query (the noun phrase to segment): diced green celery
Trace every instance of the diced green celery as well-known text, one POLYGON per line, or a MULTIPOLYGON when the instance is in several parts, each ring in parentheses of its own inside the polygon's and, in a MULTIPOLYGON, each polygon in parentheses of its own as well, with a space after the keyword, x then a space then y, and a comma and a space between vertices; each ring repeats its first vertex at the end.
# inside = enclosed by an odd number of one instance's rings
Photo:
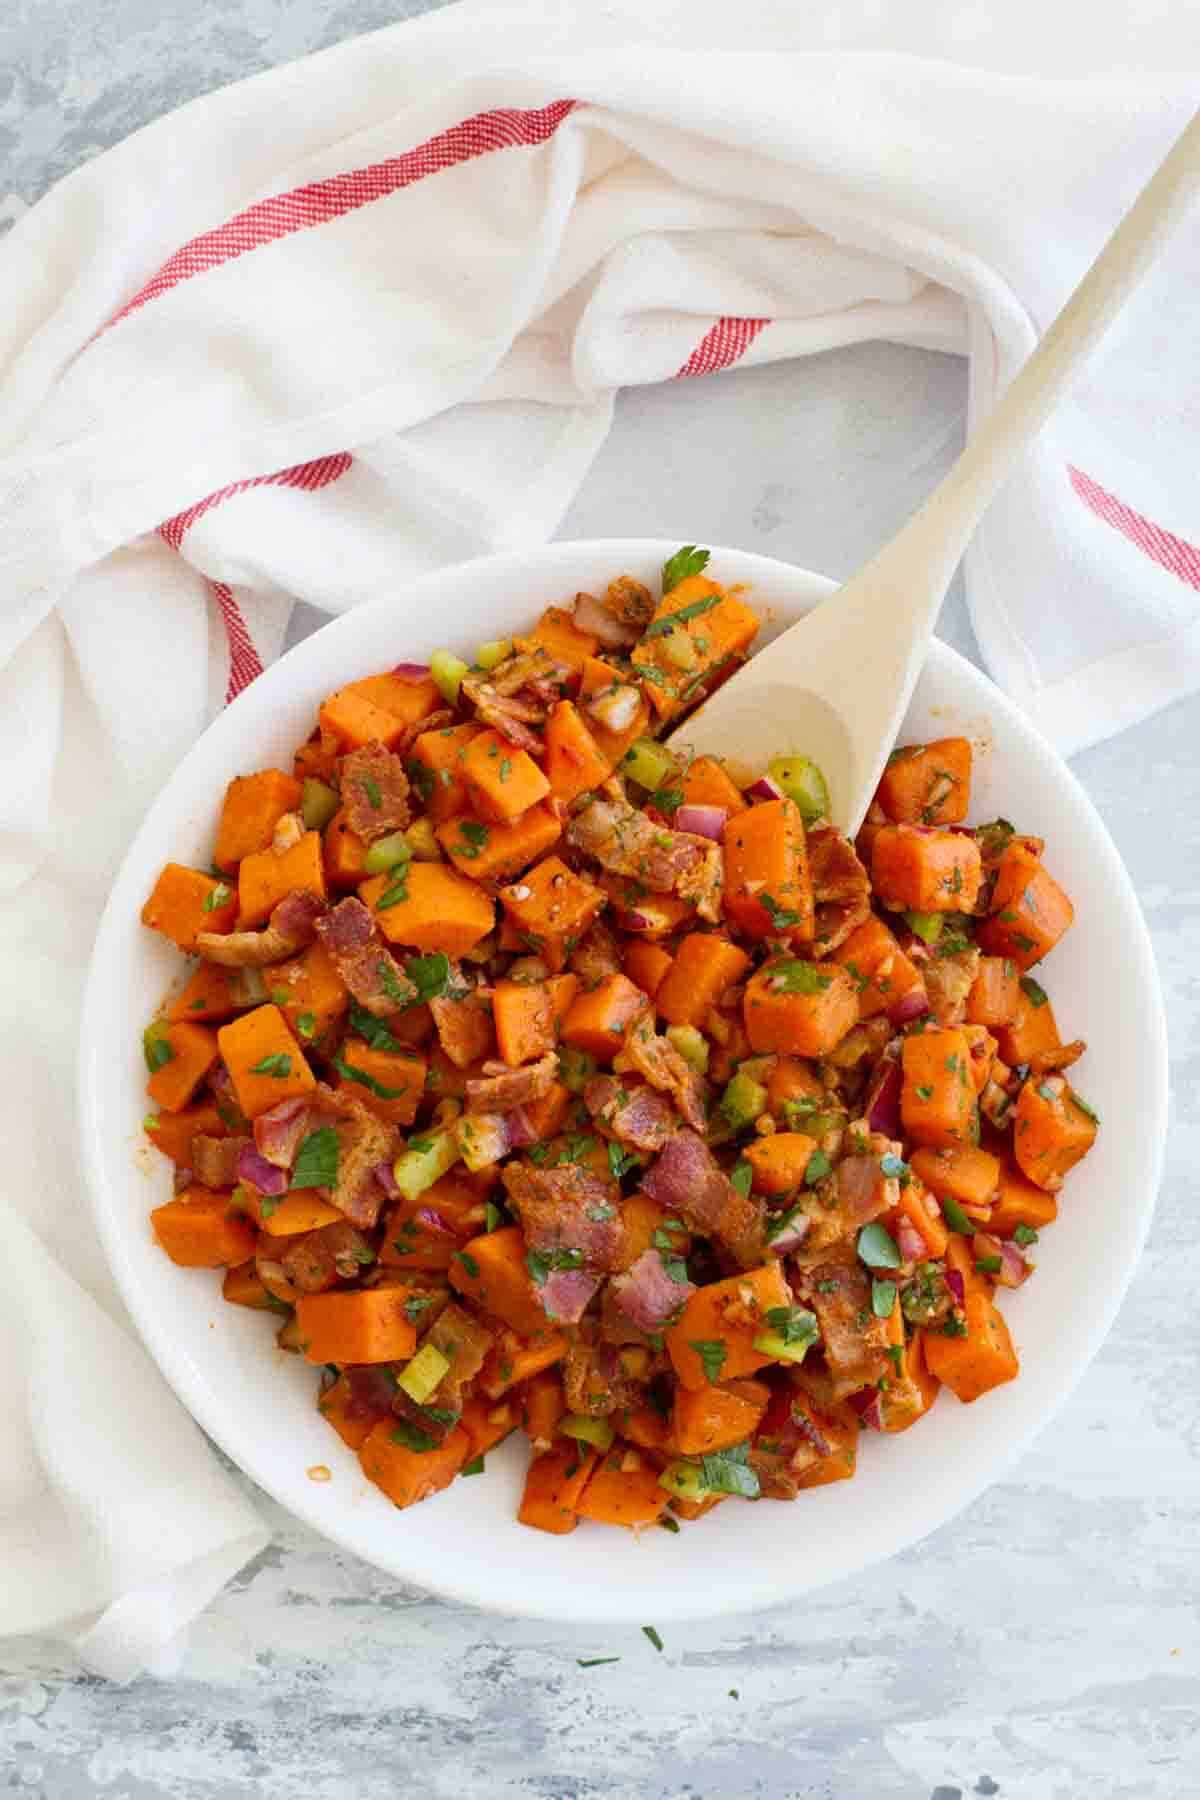
POLYGON ((305 777, 302 787, 301 814, 306 829, 322 831, 338 811, 339 797, 335 789, 316 778, 305 777))
POLYGON ((830 799, 827 784, 821 770, 810 758, 800 755, 774 757, 768 766, 768 772, 773 781, 799 808, 806 824, 830 816, 830 799))
POLYGON ((364 859, 364 867, 369 874, 385 873, 412 859, 413 851, 404 831, 396 831, 374 841, 367 850, 364 859))
POLYGON ((595 1058, 589 1053, 572 1045, 562 1045, 559 1051, 559 1077, 571 1093, 581 1093, 589 1081, 596 1073, 598 1065, 595 1058))
POLYGON ((453 1132, 439 1131, 411 1139, 408 1148, 397 1157, 393 1166, 394 1178, 403 1198, 412 1201, 449 1171, 460 1155, 457 1139, 453 1132))
POLYGON ((665 1034, 668 1040, 689 1065, 701 1074, 707 1073, 709 1058, 709 1044, 698 1028, 692 1025, 668 1026, 665 1034))
POLYGON ((397 1376, 397 1384, 416 1404, 423 1405, 434 1392, 450 1367, 449 1359, 433 1344, 425 1343, 397 1376))
POLYGON ((727 1084, 720 1102, 720 1111, 734 1130, 740 1130, 750 1125, 766 1110, 768 1099, 766 1088, 739 1070, 727 1084))
POLYGON ((441 861, 441 852, 433 824, 429 818, 423 816, 412 823, 404 834, 413 859, 420 861, 441 861))
POLYGON ((812 1340, 790 1343, 780 1334, 768 1331, 756 1335, 753 1341, 753 1348, 763 1355, 795 1364, 803 1363, 812 1340))
POLYGON ((169 1027, 168 1021, 162 1017, 153 1021, 144 1030, 142 1036, 144 1058, 148 1069, 153 1074, 173 1059, 174 1054, 167 1035, 169 1027))
POLYGON ((914 911, 905 911, 902 916, 910 929, 927 944, 934 945, 940 937, 943 927, 944 914, 914 911))
POLYGON ((485 671, 490 671, 512 654, 512 642, 508 639, 487 641, 479 645, 475 659, 478 666, 485 671))
POLYGON ((652 791, 665 787, 677 770, 677 760, 664 745, 651 738, 643 737, 636 740, 623 757, 620 766, 623 773, 640 785, 652 791))
POLYGON ((687 1501, 698 1502, 710 1497, 712 1490, 705 1483, 701 1466, 696 1463, 681 1459, 671 1463, 659 1474, 658 1483, 676 1497, 687 1501))
POLYGON ((432 654, 430 661, 430 674, 439 691, 449 705, 457 703, 462 679, 470 672, 468 664, 447 650, 439 649, 432 654))
POLYGON ((576 1440, 590 1444, 602 1451, 607 1451, 615 1439, 615 1430, 607 1418, 576 1414, 568 1414, 559 1424, 560 1433, 576 1440))

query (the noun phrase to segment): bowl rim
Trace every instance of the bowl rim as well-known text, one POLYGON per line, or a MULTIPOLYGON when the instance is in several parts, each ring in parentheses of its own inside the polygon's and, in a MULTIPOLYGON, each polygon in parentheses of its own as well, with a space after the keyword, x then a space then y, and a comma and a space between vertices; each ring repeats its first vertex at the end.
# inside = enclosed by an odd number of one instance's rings
MULTIPOLYGON (((162 786, 125 850, 95 935, 84 990, 76 1071, 78 1129, 84 1183, 99 1237, 122 1300, 145 1347, 191 1417, 252 1482, 325 1539, 433 1595, 498 1613, 572 1623, 629 1622, 637 1617, 622 1599, 606 1601, 603 1589, 551 1583, 502 1600, 460 1571, 473 1565, 459 1558, 431 1570, 405 1559, 403 1535, 397 1537, 398 1556, 367 1550, 352 1529, 353 1507, 330 1517, 320 1510, 319 1494, 274 1477, 255 1457, 253 1436, 226 1410, 210 1402, 211 1391, 182 1338, 169 1330, 167 1312, 140 1283, 127 1252, 127 1229, 111 1196, 107 1161, 112 1149, 96 1090, 99 1053, 112 1018, 104 1004, 105 949, 126 918, 129 874, 143 844, 175 810, 175 794, 202 745, 236 730, 247 710, 261 708, 288 688, 292 670, 334 635, 353 638, 364 620, 396 608, 394 595, 382 595, 331 619, 284 654, 211 722, 162 786)), ((1088 1329, 1067 1365, 1041 1370, 1044 1404, 975 1472, 942 1497, 926 1523, 890 1532, 866 1557, 845 1555, 814 1578, 792 1579, 768 1565, 757 1581, 741 1580, 737 1595, 708 1593, 679 1582, 669 1599, 654 1596, 655 1615, 664 1621, 709 1618, 769 1609, 838 1579, 860 1574, 926 1538, 1002 1477, 1066 1404, 1106 1338, 1141 1259, 1161 1180, 1168 1113, 1168 1040, 1160 980, 1146 923, 1128 872, 1094 804, 1072 769, 1007 695, 984 672, 948 644, 934 638, 927 658, 970 686, 983 683, 989 707, 1054 764, 1094 829, 1108 865, 1098 878, 1116 885, 1136 925, 1129 946, 1149 1004, 1148 1036, 1154 1040, 1140 1122, 1151 1147, 1147 1178, 1141 1186, 1134 1239, 1124 1262, 1110 1273, 1088 1329)), ((590 561, 664 559, 678 547, 678 539, 612 537, 560 541, 490 554, 432 571, 407 585, 405 603, 419 602, 423 592, 484 574, 584 566, 590 561)), ((730 546, 711 545, 713 563, 737 562, 739 581, 799 580, 820 597, 838 583, 796 564, 730 546)))

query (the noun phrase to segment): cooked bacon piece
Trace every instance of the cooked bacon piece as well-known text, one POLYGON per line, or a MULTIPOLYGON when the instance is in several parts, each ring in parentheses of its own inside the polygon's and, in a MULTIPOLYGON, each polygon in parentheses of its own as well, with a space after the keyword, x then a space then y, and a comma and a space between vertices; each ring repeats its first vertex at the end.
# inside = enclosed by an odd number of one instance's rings
POLYGON ((316 933, 333 960, 342 980, 356 1001, 375 1016, 386 1016, 400 1010, 409 994, 416 995, 402 969, 383 941, 370 910, 358 899, 350 895, 317 921, 316 933))
POLYGON ((296 1097, 281 1102, 256 1118, 253 1124, 254 1144, 260 1155, 278 1168, 290 1169, 302 1140, 308 1131, 310 1108, 306 1099, 296 1097))
POLYGON ((556 1053, 550 1051, 536 1062, 516 1069, 497 1063, 485 1063, 483 1076, 466 1081, 466 1105, 469 1114, 503 1114, 541 1098, 553 1088, 558 1078, 558 1061, 556 1053))
POLYGON ((807 842, 810 872, 816 911, 815 947, 819 955, 825 955, 842 944, 870 914, 870 882, 868 874, 849 839, 832 827, 816 827, 807 832, 807 842))
POLYGON ((464 678, 464 691, 473 704, 478 704, 478 696, 498 695, 502 698, 510 698, 524 690, 531 696, 531 700, 551 704, 559 698, 561 689, 570 677, 571 670, 539 646, 536 650, 519 652, 505 659, 485 677, 470 675, 464 678))
POLYGON ((228 967, 263 967, 286 958, 304 948, 313 941, 319 920, 325 911, 325 902, 307 891, 298 890, 284 897, 273 909, 265 929, 224 934, 203 932, 197 934, 196 949, 204 959, 228 967))
POLYGON ((551 1269, 538 1286, 538 1296, 547 1318, 561 1324, 578 1325, 598 1289, 603 1278, 600 1273, 584 1268, 572 1269, 551 1269))
POLYGON ((620 576, 609 584, 604 597, 604 606, 616 617, 629 625, 644 629, 652 619, 657 606, 650 591, 644 584, 629 576, 620 576))
POLYGON ((723 854, 719 844, 708 843, 695 860, 681 875, 674 889, 679 898, 694 905, 699 916, 711 923, 720 923, 722 916, 724 873, 723 854))
POLYGON ((619 1347, 599 1340, 597 1327, 587 1319, 573 1335, 562 1370, 567 1407, 571 1412, 596 1417, 609 1415, 620 1410, 636 1409, 643 1399, 643 1386, 628 1375, 622 1362, 619 1347))
POLYGON ((800 1203, 810 1223, 797 1253, 798 1264, 813 1264, 829 1253, 830 1247, 898 1204, 898 1186, 896 1178, 884 1176, 879 1154, 854 1154, 842 1157, 833 1173, 816 1188, 804 1194, 800 1203))
POLYGON ((622 799, 596 799, 569 821, 566 834, 568 843, 600 863, 608 871, 640 881, 652 892, 676 892, 682 879, 697 879, 697 864, 707 863, 715 846, 703 837, 676 831, 654 821, 622 799))
POLYGON ((921 966, 931 1010, 940 1025, 960 1024, 965 1017, 967 997, 978 973, 980 958, 980 951, 973 945, 948 955, 935 952, 921 966))
POLYGON ((429 1002, 441 1048, 457 1068, 466 1068, 487 1056, 494 1048, 494 1028, 491 1002, 466 976, 458 962, 451 961, 447 991, 429 1002))
POLYGON ((694 1285, 687 1277, 683 1263, 679 1258, 665 1259, 659 1249, 649 1248, 641 1254, 631 1268, 611 1278, 604 1298, 638 1331, 647 1335, 659 1333, 672 1321, 694 1290, 694 1285))
POLYGON ((705 1131, 707 1123, 707 1088, 703 1078, 666 1038, 655 1033, 647 1020, 634 1021, 627 1034, 621 1054, 636 1071, 645 1077, 652 1087, 669 1094, 684 1121, 696 1131, 705 1131))
POLYGON ((629 648, 637 642, 644 628, 642 623, 625 619, 617 608, 609 603, 614 583, 603 601, 588 593, 580 592, 576 594, 573 609, 574 622, 578 629, 595 637, 607 648, 629 648))
POLYGON ((402 758, 413 746, 417 738, 426 733, 439 731, 458 722, 458 715, 452 708, 441 708, 413 722, 406 727, 403 735, 395 746, 395 753, 402 758))
POLYGON ((765 1208, 760 1197, 740 1194, 716 1161, 707 1145, 693 1130, 679 1130, 642 1178, 642 1189, 667 1210, 681 1215, 689 1226, 702 1235, 713 1237, 729 1250, 742 1267, 752 1267, 763 1259, 765 1208))
POLYGON ((394 1158, 398 1137, 395 1127, 382 1119, 354 1096, 342 1090, 335 1091, 319 1084, 317 1094, 321 1105, 333 1114, 339 1149, 337 1178, 330 1192, 330 1202, 356 1225, 369 1230, 375 1226, 386 1198, 384 1189, 375 1176, 375 1165, 394 1158))
POLYGON ((360 1280, 365 1272, 375 1261, 375 1255, 366 1237, 348 1220, 343 1220, 285 1239, 279 1258, 289 1282, 303 1293, 316 1293, 332 1288, 340 1281, 360 1280))
POLYGON ((578 1264, 566 1263, 604 1272, 618 1266, 624 1242, 617 1184, 573 1163, 547 1169, 514 1162, 504 1168, 502 1179, 531 1249, 549 1253, 565 1251, 578 1253, 578 1264))
POLYGON ((857 1434, 857 1417, 845 1402, 834 1399, 832 1382, 806 1370, 792 1374, 786 1385, 775 1390, 749 1457, 750 1465, 758 1475, 764 1497, 793 1501, 800 1491, 799 1478, 810 1468, 833 1453, 837 1444, 845 1441, 846 1433, 857 1434), (803 1383, 796 1377, 802 1372, 803 1383))
POLYGON ((873 1386, 888 1373, 889 1365, 885 1352, 889 1342, 887 1321, 875 1317, 871 1303, 871 1277, 849 1248, 851 1253, 838 1260, 828 1260, 804 1271, 799 1278, 801 1296, 816 1314, 826 1359, 832 1378, 833 1397, 839 1400, 865 1386, 873 1386))
POLYGON ((608 977, 621 971, 621 956, 617 941, 613 933, 603 921, 597 920, 584 935, 569 957, 567 967, 579 976, 585 987, 592 987, 608 977))
POLYGON ((195 1179, 201 1186, 211 1189, 230 1188, 238 1181, 237 1162, 242 1151, 253 1146, 253 1140, 247 1136, 214 1137, 197 1132, 191 1140, 190 1165, 195 1179))
POLYGON ((452 1300, 443 1308, 425 1336, 424 1343, 432 1344, 451 1364, 428 1403, 440 1409, 461 1410, 463 1388, 478 1374, 494 1341, 494 1334, 475 1317, 452 1300))
POLYGON ((1068 1044, 1036 1052, 1031 1056, 1029 1066, 1032 1074, 1041 1075, 1060 1071, 1073 1065, 1086 1051, 1086 1042, 1082 1040, 1075 1040, 1068 1044))
POLYGON ((668 1101, 646 1083, 638 1081, 624 1081, 609 1074, 591 1078, 584 1090, 584 1102, 593 1118, 615 1139, 635 1150, 655 1153, 660 1151, 679 1126, 676 1114, 668 1101))
POLYGON ((347 824, 352 832, 368 843, 405 827, 410 822, 409 783, 401 757, 378 742, 372 742, 343 756, 340 765, 340 791, 347 824))

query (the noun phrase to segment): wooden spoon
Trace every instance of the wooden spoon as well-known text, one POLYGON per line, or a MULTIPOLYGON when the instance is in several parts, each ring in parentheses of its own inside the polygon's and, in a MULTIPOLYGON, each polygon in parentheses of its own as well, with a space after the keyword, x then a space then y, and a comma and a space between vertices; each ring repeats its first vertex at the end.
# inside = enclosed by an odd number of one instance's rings
POLYGON ((729 756, 738 766, 760 772, 774 755, 797 752, 811 758, 826 775, 834 822, 846 832, 857 831, 904 718, 947 587, 968 542, 988 505, 1110 324, 1144 277, 1200 187, 1200 118, 1197 112, 1045 335, 937 489, 904 528, 855 576, 753 658, 678 729, 675 742, 699 753, 729 756))

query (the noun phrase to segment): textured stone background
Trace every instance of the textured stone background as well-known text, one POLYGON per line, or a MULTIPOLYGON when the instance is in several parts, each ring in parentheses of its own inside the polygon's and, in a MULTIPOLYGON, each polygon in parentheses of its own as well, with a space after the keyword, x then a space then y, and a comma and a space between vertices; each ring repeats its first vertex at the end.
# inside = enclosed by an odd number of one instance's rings
MULTIPOLYGON (((65 1666, 37 1642, 0 1649, 0 1790, 40 1800, 226 1800, 261 1792, 276 1800, 382 1800, 399 1792, 458 1800, 673 1800, 733 1796, 783 1800, 1180 1800, 1200 1793, 1200 1422, 1196 1312, 1200 1146, 1200 701, 1191 701, 1077 760, 1076 767, 1125 855, 1153 928, 1170 1013, 1175 1067, 1174 1122, 1163 1191, 1149 1248, 1111 1338, 1072 1402, 1005 1482, 925 1543, 876 1572, 764 1617, 666 1630, 662 1656, 635 1630, 584 1630, 484 1617, 404 1589, 318 1540, 264 1500, 278 1539, 204 1617, 179 1680, 116 1691, 65 1666), (621 1662, 581 1671, 575 1658, 606 1654, 621 1662)), ((653 533, 737 544, 846 574, 908 514, 953 455, 961 433, 962 370, 952 359, 875 345, 838 354, 838 403, 815 419, 802 364, 633 395, 562 535, 653 533), (826 451, 798 468, 790 443, 801 420, 826 451), (854 482, 862 504, 847 517, 845 482, 854 482), (706 429, 693 429, 701 386, 706 429)), ((145 121, 210 87, 426 8, 418 0, 6 0, 0 11, 0 217, 145 121)), ((951 597, 941 632, 970 655, 973 640, 959 599, 951 597)))

